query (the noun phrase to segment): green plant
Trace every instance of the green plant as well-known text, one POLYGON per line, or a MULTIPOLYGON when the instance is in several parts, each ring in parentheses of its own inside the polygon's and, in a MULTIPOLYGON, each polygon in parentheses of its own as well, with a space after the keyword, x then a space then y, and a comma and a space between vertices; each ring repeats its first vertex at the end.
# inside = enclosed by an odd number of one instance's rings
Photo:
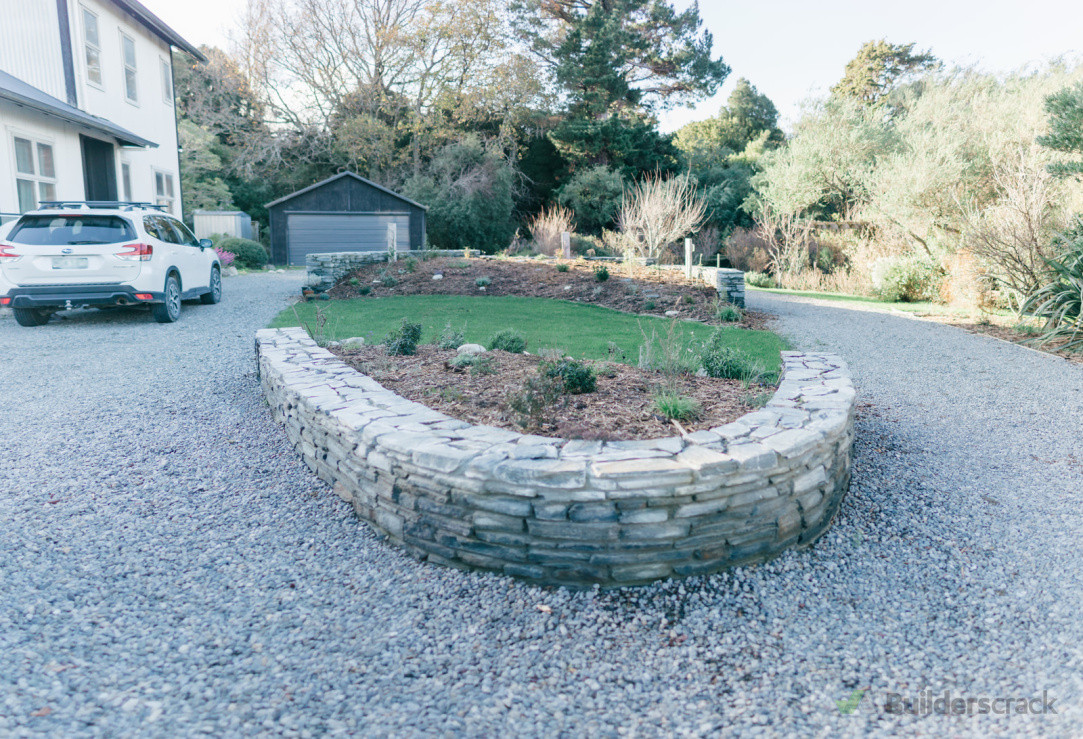
POLYGON ((493 366, 492 358, 488 356, 472 354, 462 354, 453 358, 448 362, 448 366, 456 370, 462 370, 469 369, 472 376, 494 374, 496 370, 493 366))
POLYGON ((291 306, 300 326, 304 329, 319 347, 326 347, 330 340, 328 335, 327 326, 329 319, 327 312, 321 307, 316 307, 312 321, 310 322, 303 320, 297 310, 296 306, 291 306))
POLYGON ((774 278, 765 272, 749 271, 744 273, 744 279, 746 284, 753 287, 766 288, 774 288, 776 285, 774 278))
POLYGON ((704 368, 709 377, 729 379, 751 380, 761 372, 754 361, 744 353, 732 347, 726 342, 727 334, 731 329, 718 328, 702 346, 700 356, 704 368))
POLYGON ((716 308, 715 315, 718 321, 724 323, 732 323, 739 322, 743 317, 743 313, 739 308, 728 302, 719 302, 716 308))
POLYGON ((404 266, 407 272, 412 273, 416 271, 418 264, 418 260, 414 257, 408 257, 404 262, 404 266))
POLYGON ((380 277, 380 284, 385 287, 393 287, 398 284, 398 280, 393 276, 389 274, 385 273, 380 277))
POLYGON ((879 260, 874 266, 872 272, 872 282, 879 298, 887 302, 916 302, 934 299, 938 296, 940 285, 946 275, 939 263, 928 257, 910 257, 908 258, 887 258, 879 260))
POLYGON ((383 342, 388 355, 412 355, 416 353, 417 346, 421 338, 422 326, 418 323, 412 323, 404 316, 400 327, 388 333, 383 342))
POLYGON ((349 283, 352 286, 356 286, 360 285, 360 281, 358 277, 354 277, 350 278, 349 283))
POLYGON ((465 325, 461 330, 454 330, 449 320, 434 342, 439 349, 447 350, 458 349, 464 342, 465 325))
POLYGON ((640 330, 644 340, 639 349, 639 368, 659 372, 667 376, 692 373, 698 368, 699 358, 676 320, 669 321, 663 334, 657 331, 657 325, 652 322, 649 335, 640 321, 640 330))
POLYGON ((529 376, 518 390, 508 394, 506 404, 517 416, 517 422, 525 429, 538 429, 544 423, 549 412, 561 396, 562 385, 561 380, 537 373, 529 376))
POLYGON ((756 392, 751 392, 746 394, 745 399, 746 404, 756 409, 764 408, 773 396, 773 392, 769 390, 763 390, 756 392))
POLYGON ((1083 237, 1080 237, 1070 250, 1066 251, 1060 259, 1046 260, 1052 273, 1048 283, 1033 293, 1022 306, 1022 313, 1045 319, 1042 335, 1031 340, 1043 344, 1056 340, 1065 342, 1059 349, 1071 350, 1083 346, 1083 237))
POLYGON ((475 283, 478 288, 490 286, 492 282, 491 278, 484 276, 476 278, 475 283))
POLYGON ((661 415, 668 419, 680 421, 693 419, 699 416, 702 410, 701 405, 695 400, 668 389, 660 389, 655 392, 653 397, 655 410, 661 415))
POLYGON ((654 300, 648 300, 643 303, 644 310, 648 311, 652 311, 656 309, 656 304, 654 300))
POLYGON ((1029 336, 1036 336, 1041 335, 1042 331, 1039 327, 1028 323, 1020 322, 1011 327, 1015 332, 1029 336))
POLYGON ((695 300, 693 296, 687 294, 683 294, 681 298, 681 303, 687 305, 694 304, 695 300))
POLYGON ((561 358, 557 360, 545 362, 539 367, 539 371, 551 378, 559 378, 563 384, 563 392, 571 394, 595 393, 597 377, 594 371, 589 365, 569 358, 561 358))
POLYGON ((362 296, 368 296, 371 292, 371 286, 365 285, 358 288, 358 294, 362 296))
POLYGON ((262 245, 255 241, 237 237, 229 237, 221 240, 216 246, 224 251, 232 252, 235 256, 235 266, 251 269, 261 269, 268 261, 268 254, 262 245))
POLYGON ((521 333, 513 329, 505 329, 495 333, 488 341, 487 346, 488 350, 502 350, 511 353, 523 353, 527 347, 527 341, 521 333))
POLYGON ((594 279, 599 283, 607 281, 610 277, 610 273, 606 265, 600 265, 594 269, 594 279))
POLYGON ((557 272, 565 273, 569 271, 569 265, 565 263, 558 263, 555 268, 557 272))

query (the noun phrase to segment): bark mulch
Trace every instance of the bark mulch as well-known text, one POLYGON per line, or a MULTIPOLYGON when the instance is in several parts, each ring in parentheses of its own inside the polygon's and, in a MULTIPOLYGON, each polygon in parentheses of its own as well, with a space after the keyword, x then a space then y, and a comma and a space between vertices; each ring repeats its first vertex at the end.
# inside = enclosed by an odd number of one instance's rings
MULTIPOLYGON (((662 316, 668 311, 678 311, 677 318, 714 324, 717 294, 714 289, 699 282, 687 280, 680 271, 605 263, 610 275, 608 280, 598 283, 594 273, 603 263, 579 261, 563 262, 569 267, 566 272, 557 271, 557 261, 523 259, 439 258, 426 260, 414 259, 408 263, 404 258, 390 265, 383 263, 363 267, 338 282, 329 292, 332 298, 356 298, 365 294, 374 297, 422 294, 537 297, 595 304, 626 312, 662 316), (398 281, 390 288, 374 281, 386 271, 398 281), (478 277, 488 277, 492 282, 482 290, 475 284, 478 277), (441 279, 432 279, 435 274, 443 275, 441 279)), ((738 327, 763 330, 769 318, 766 314, 746 311, 738 327)))
MULTIPOLYGON (((593 363, 598 376, 596 392, 562 396, 539 427, 525 428, 507 404, 507 395, 520 390, 528 377, 537 373, 541 357, 496 351, 485 353, 491 362, 492 374, 453 369, 447 364, 458 352, 423 344, 413 356, 388 356, 383 346, 368 346, 352 351, 333 349, 343 360, 397 394, 467 422, 566 438, 601 440, 636 440, 678 435, 677 426, 654 411, 652 394, 665 380, 660 374, 621 364, 605 362, 593 363)), ((753 393, 742 388, 738 381, 681 375, 673 380, 679 393, 699 401, 703 409, 698 418, 680 424, 688 433, 725 424, 755 409, 751 402, 753 393)))

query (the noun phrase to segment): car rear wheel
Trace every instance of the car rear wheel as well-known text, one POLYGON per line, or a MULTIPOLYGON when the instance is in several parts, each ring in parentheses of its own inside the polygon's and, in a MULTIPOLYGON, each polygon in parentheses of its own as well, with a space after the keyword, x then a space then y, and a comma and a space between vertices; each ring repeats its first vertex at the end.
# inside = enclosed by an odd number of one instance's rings
POLYGON ((51 319, 51 313, 45 309, 23 308, 16 308, 13 308, 14 318, 19 325, 26 327, 35 327, 44 325, 51 319))
POLYGON ((164 294, 164 298, 162 303, 152 305, 152 313, 154 320, 160 323, 171 323, 178 320, 181 312, 181 293, 179 281, 175 275, 171 275, 166 279, 164 294))
POLYGON ((221 273, 219 267, 212 267, 209 287, 210 291, 201 295, 200 299, 203 304, 208 305, 216 304, 220 302, 222 293, 222 288, 221 273))

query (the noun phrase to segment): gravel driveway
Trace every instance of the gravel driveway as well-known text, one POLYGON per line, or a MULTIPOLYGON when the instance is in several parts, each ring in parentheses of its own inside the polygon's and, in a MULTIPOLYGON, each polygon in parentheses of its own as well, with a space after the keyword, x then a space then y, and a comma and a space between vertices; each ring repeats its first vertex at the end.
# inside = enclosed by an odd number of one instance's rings
POLYGON ((751 305, 780 314, 780 328, 802 347, 837 351, 850 361, 865 404, 859 417, 852 490, 833 529, 813 549, 732 573, 623 591, 568 592, 419 564, 381 542, 302 465, 270 418, 253 373, 253 331, 265 325, 301 285, 299 273, 230 278, 220 307, 187 306, 180 323, 161 327, 142 315, 82 313, 31 331, 0 314, 0 453, 0 735, 396 735, 579 735, 955 733, 1074 734, 1083 719, 1083 583, 1079 542, 1083 519, 1083 368, 950 327, 752 292, 751 305), (889 691, 915 696, 923 687, 958 698, 1051 698, 1056 716, 889 717, 880 709, 889 691), (835 703, 853 695, 857 709, 844 714, 835 703))

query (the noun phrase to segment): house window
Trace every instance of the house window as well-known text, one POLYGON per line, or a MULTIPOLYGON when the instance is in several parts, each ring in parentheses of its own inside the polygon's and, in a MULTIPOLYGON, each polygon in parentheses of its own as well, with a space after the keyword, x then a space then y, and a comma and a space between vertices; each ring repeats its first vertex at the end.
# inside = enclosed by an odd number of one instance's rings
POLYGON ((102 86, 101 55, 99 29, 97 15, 82 7, 82 13, 84 36, 84 45, 87 80, 94 85, 102 86))
POLYGON ((163 101, 171 105, 173 102, 173 84, 171 66, 165 59, 160 59, 161 74, 163 94, 163 101))
POLYGON ((16 188, 20 213, 35 209, 40 201, 56 200, 56 176, 53 149, 51 145, 16 136, 14 141, 16 172, 16 188))
POLYGON ((173 213, 174 195, 174 183, 172 174, 160 172, 155 172, 156 192, 156 204, 166 206, 167 211, 173 213))
POLYGON ((123 196, 124 201, 132 202, 131 171, 130 164, 126 162, 121 162, 121 180, 123 196))
POLYGON ((138 103, 137 82, 137 70, 135 44, 133 39, 121 33, 122 52, 122 56, 124 68, 124 75, 125 93, 127 100, 133 103, 138 103))

